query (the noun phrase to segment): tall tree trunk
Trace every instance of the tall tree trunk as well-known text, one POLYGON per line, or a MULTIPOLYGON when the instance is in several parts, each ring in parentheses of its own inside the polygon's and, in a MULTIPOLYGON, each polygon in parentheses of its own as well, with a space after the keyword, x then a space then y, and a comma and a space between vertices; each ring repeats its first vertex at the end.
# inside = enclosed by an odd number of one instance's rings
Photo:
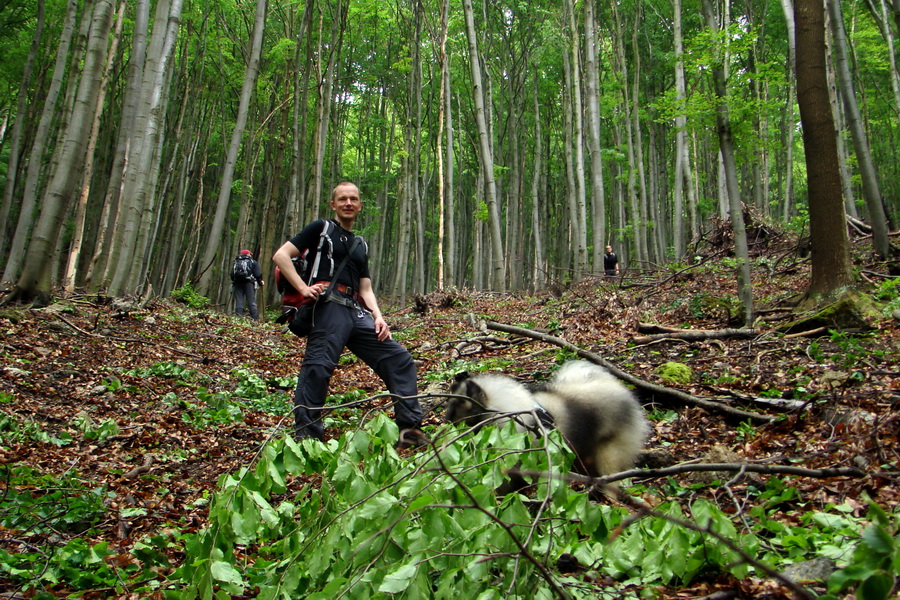
MULTIPOLYGON (((721 49, 718 50, 718 56, 714 56, 712 68, 717 105, 716 110, 717 129, 720 146, 720 154, 724 170, 726 188, 729 200, 730 214, 735 241, 735 256, 738 264, 737 269, 738 296, 742 304, 745 324, 749 327, 753 322, 753 304, 747 236, 743 216, 742 205, 738 183, 728 102, 728 93, 721 49)), ((715 36, 720 35, 712 0, 703 0, 703 7, 708 28, 715 36)))
POLYGON ((59 161, 48 183, 41 208, 40 216, 35 226, 22 272, 17 284, 16 297, 24 300, 36 298, 43 302, 49 297, 51 265, 54 255, 53 251, 63 217, 67 209, 83 166, 84 154, 102 76, 106 47, 111 26, 112 0, 97 0, 92 16, 81 80, 76 98, 72 117, 63 137, 59 161))
POLYGON ((410 178, 414 175, 410 174, 410 144, 408 128, 404 127, 404 147, 405 151, 401 161, 401 170, 402 182, 400 186, 398 202, 398 230, 397 251, 394 255, 394 275, 390 291, 391 297, 399 300, 404 298, 407 293, 409 266, 410 242, 412 237, 411 204, 410 195, 411 189, 410 178))
MULTIPOLYGON (((449 104, 446 100, 449 96, 449 88, 447 76, 449 72, 449 66, 447 60, 446 44, 449 22, 449 0, 444 0, 442 4, 441 21, 438 44, 438 60, 441 80, 439 94, 439 103, 438 128, 436 144, 438 175, 438 258, 437 289, 443 291, 446 285, 445 260, 448 264, 447 271, 452 275, 452 252, 445 252, 446 217, 449 217, 446 195, 445 174, 443 144, 445 120, 448 126, 447 135, 449 139, 452 135, 450 127, 449 104)), ((452 205, 449 210, 453 210, 452 205)))
POLYGON ((842 202, 836 143, 836 132, 828 99, 825 63, 825 18, 822 0, 795 0, 798 102, 802 120, 808 179, 811 247, 811 277, 808 292, 814 296, 832 296, 853 283, 849 257, 849 243, 842 202))
MULTIPOLYGON (((896 115, 900 116, 900 70, 898 66, 896 52, 896 39, 890 25, 888 2, 887 0, 870 0, 876 5, 871 7, 873 15, 878 25, 887 46, 887 52, 890 69, 891 84, 894 98, 894 104, 893 109, 896 115)), ((900 23, 898 23, 898 34, 900 34, 900 23)), ((897 0, 898 8, 900 8, 900 0, 897 0)))
POLYGON ((569 247, 564 255, 566 266, 571 267, 576 277, 582 273, 580 268, 583 244, 579 241, 585 239, 585 232, 580 228, 577 171, 574 149, 577 143, 574 132, 573 106, 572 91, 577 84, 572 73, 571 59, 568 53, 563 53, 564 86, 562 91, 563 101, 563 133, 562 137, 566 184, 565 188, 566 204, 568 211, 568 222, 569 247), (569 265, 569 255, 573 259, 569 265))
POLYGON ((573 4, 571 0, 564 0, 564 6, 568 16, 568 27, 571 38, 570 49, 570 57, 572 79, 571 88, 571 102, 573 121, 572 141, 574 154, 574 165, 575 193, 577 212, 577 222, 575 244, 576 258, 575 263, 576 275, 581 275, 589 270, 589 260, 587 244, 586 176, 584 154, 584 146, 583 105, 581 91, 582 78, 581 73, 578 29, 576 23, 573 4))
POLYGON ((150 4, 149 0, 138 0, 136 3, 127 78, 112 166, 102 208, 99 228, 92 258, 86 270, 85 280, 89 289, 96 290, 107 284, 116 265, 123 245, 115 242, 123 235, 119 217, 128 202, 123 197, 124 186, 128 172, 128 164, 132 141, 138 135, 136 128, 144 76, 144 71, 147 61, 147 39, 150 4))
MULTIPOLYGON (((38 0, 35 22, 35 30, 24 67, 17 97, 17 104, 11 136, 9 159, 7 165, 6 178, 0 210, 0 260, 2 260, 8 240, 8 227, 12 203, 18 181, 19 161, 24 149, 24 132, 27 119, 27 110, 28 90, 32 83, 32 77, 35 62, 45 22, 44 17, 44 0, 38 0)), ((69 6, 74 19, 74 6, 78 6, 76 2, 70 2, 69 6)), ((9 280, 4 276, 3 281, 9 280)))
POLYGON ((294 89, 292 140, 292 166, 290 176, 290 186, 280 239, 288 239, 301 230, 305 221, 307 160, 306 159, 306 139, 308 112, 309 79, 311 72, 313 40, 310 34, 314 12, 315 0, 306 1, 302 20, 297 35, 297 39, 306 41, 305 46, 298 43, 294 58, 296 76, 293 81, 294 89), (300 60, 300 50, 306 48, 305 60, 300 60))
POLYGON ((603 258, 606 241, 606 221, 605 190, 602 158, 598 79, 598 68, 596 34, 596 21, 594 15, 594 0, 585 0, 585 45, 586 99, 589 127, 588 131, 591 165, 591 175, 592 243, 593 248, 592 265, 592 273, 603 273, 603 258))
POLYGON ((412 170, 410 181, 412 188, 412 205, 414 221, 416 226, 415 246, 417 259, 413 265, 413 288, 415 293, 421 294, 425 293, 425 271, 429 261, 425 254, 425 217, 422 205, 421 190, 419 178, 422 172, 421 168, 422 112, 422 85, 423 77, 421 51, 422 8, 421 3, 415 3, 413 10, 414 28, 414 37, 411 46, 412 77, 410 79, 410 88, 411 115, 410 126, 412 130, 413 138, 411 164, 412 170))
POLYGON ((311 207, 312 217, 317 217, 323 198, 323 180, 324 164, 330 123, 335 71, 342 44, 346 23, 346 6, 340 0, 335 7, 335 13, 332 21, 331 38, 327 51, 323 46, 322 40, 323 34, 320 26, 318 56, 316 64, 317 72, 317 87, 318 97, 317 126, 314 147, 314 162, 310 193, 307 198, 308 205, 311 207))
POLYGON ((841 94, 847 114, 848 124, 856 152, 861 175, 863 192, 873 233, 873 245, 876 252, 881 258, 886 258, 890 251, 887 222, 880 191, 876 166, 872 159, 864 126, 856 100, 849 64, 847 43, 840 4, 840 0, 826 0, 834 39, 835 65, 841 94))
POLYGON ((463 0, 473 86, 473 95, 479 141, 479 151, 484 180, 485 201, 488 209, 492 254, 492 270, 495 289, 499 291, 505 291, 506 281, 505 264, 503 258, 503 247, 500 223, 500 214, 495 181, 493 155, 485 112, 485 104, 490 99, 485 97, 471 0, 463 0))
MULTIPOLYGON (((677 262, 685 253, 684 190, 687 184, 685 175, 688 156, 687 150, 686 115, 680 110, 675 120, 676 133, 675 140, 675 174, 673 195, 674 199, 673 216, 673 236, 674 258, 677 262)), ((681 0, 673 0, 673 15, 675 58, 675 84, 678 101, 683 103, 686 98, 686 88, 684 68, 684 56, 681 13, 682 9, 681 0)))
POLYGON ((533 274, 532 278, 534 291, 544 288, 546 280, 546 269, 542 239, 543 221, 541 217, 541 172, 543 168, 541 121, 540 112, 540 105, 538 99, 539 78, 536 76, 533 91, 534 103, 535 132, 534 137, 535 141, 534 160, 532 183, 532 206, 531 217, 533 248, 533 274))
POLYGON ((144 266, 144 249, 142 243, 153 227, 153 211, 159 179, 163 130, 170 78, 170 66, 180 25, 182 0, 172 0, 172 3, 160 1, 157 5, 153 30, 141 83, 140 100, 135 118, 128 159, 129 167, 128 176, 123 178, 123 190, 119 221, 114 238, 115 254, 107 265, 112 275, 109 291, 113 295, 136 291, 144 266))
MULTIPOLYGON (((461 279, 460 270, 459 249, 460 245, 456 224, 457 202, 455 190, 455 161, 453 108, 450 79, 449 56, 443 73, 444 85, 446 92, 444 101, 445 105, 446 135, 446 173, 445 200, 447 204, 446 220, 447 230, 446 243, 447 265, 447 285, 456 286, 461 279)), ((448 4, 446 9, 450 10, 448 4)))
POLYGON ((77 270, 83 244, 85 220, 93 173, 94 156, 99 132, 100 120, 103 110, 108 84, 109 74, 113 66, 119 41, 121 37, 126 4, 125 0, 121 0, 116 20, 116 27, 112 42, 108 51, 108 56, 102 79, 88 143, 81 189, 75 209, 75 221, 74 234, 63 280, 63 287, 68 292, 74 291, 77 270))
POLYGON ((221 185, 214 217, 201 264, 203 271, 199 285, 200 293, 209 294, 212 290, 213 275, 220 275, 210 268, 217 258, 231 197, 234 170, 237 162, 244 131, 248 118, 249 107, 259 69, 259 62, 264 34, 267 0, 257 0, 250 55, 242 86, 237 116, 223 170, 221 185))
POLYGON ((640 58, 641 54, 638 40, 639 26, 644 20, 639 8, 639 13, 635 15, 632 30, 632 50, 634 66, 632 70, 633 74, 631 101, 629 109, 633 123, 632 127, 634 162, 637 169, 637 179, 639 194, 639 206, 641 227, 645 230, 643 236, 644 243, 642 260, 651 261, 657 257, 651 252, 650 235, 649 227, 651 223, 649 216, 649 202, 647 190, 647 180, 645 168, 643 136, 640 118, 640 108, 641 100, 639 84, 642 70, 640 58))
POLYGON ((829 17, 826 10, 826 29, 825 33, 826 45, 826 68, 829 98, 834 126, 837 132, 836 140, 840 175, 843 193, 845 210, 850 216, 858 217, 855 195, 853 178, 850 165, 851 157, 842 133, 845 129, 843 104, 839 96, 836 74, 832 54, 827 50, 834 46, 832 31, 828 24, 829 17))
MULTIPOLYGON (((46 164, 45 157, 47 139, 51 136, 51 126, 58 113, 57 103, 64 79, 72 39, 74 32, 78 4, 77 0, 68 0, 66 17, 62 29, 50 85, 44 97, 44 104, 29 156, 24 189, 17 223, 10 247, 2 281, 15 281, 26 258, 25 251, 35 223, 35 214, 37 205, 40 192, 40 182, 45 173, 46 164)), ((26 114, 24 110, 17 118, 24 119, 26 114)), ((15 172, 9 175, 15 179, 15 172)))
MULTIPOLYGON (((784 132, 786 138, 784 144, 786 151, 786 175, 784 187, 782 218, 785 222, 789 219, 793 205, 793 154, 795 123, 794 115, 795 89, 794 85, 788 85, 788 96, 785 109, 786 113, 784 132)), ((794 12, 791 0, 780 0, 785 19, 788 36, 788 64, 789 72, 796 74, 796 53, 794 12)))
MULTIPOLYGON (((636 156, 633 127, 632 112, 638 100, 630 98, 629 71, 625 53, 625 40, 621 20, 617 6, 613 2, 612 7, 615 24, 616 38, 614 42, 621 86, 622 101, 624 106, 628 107, 627 114, 622 117, 625 127, 623 143, 626 147, 628 166, 626 195, 630 220, 628 224, 631 228, 634 242, 634 254, 636 262, 645 264, 648 260, 646 223, 641 221, 641 213, 637 187, 637 176, 638 168, 636 156)), ((623 221, 619 226, 623 227, 627 224, 623 221)))

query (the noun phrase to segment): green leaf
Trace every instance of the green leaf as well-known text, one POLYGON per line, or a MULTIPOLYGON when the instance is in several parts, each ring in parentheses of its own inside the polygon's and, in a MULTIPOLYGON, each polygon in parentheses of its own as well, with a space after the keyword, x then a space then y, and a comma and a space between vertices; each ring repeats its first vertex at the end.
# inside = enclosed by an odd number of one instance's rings
POLYGON ((891 536, 881 527, 873 525, 864 530, 862 537, 865 544, 874 552, 885 558, 890 558, 895 550, 895 543, 891 536))
POLYGON ((406 564, 387 575, 379 587, 379 591, 384 593, 395 594, 405 591, 409 584, 411 579, 416 575, 417 569, 416 565, 412 564, 406 564))
POLYGON ((885 573, 877 573, 869 577, 862 582, 857 589, 857 600, 887 600, 892 592, 894 585, 894 577, 885 573))
POLYGON ((236 592, 243 592, 245 584, 240 573, 230 564, 224 561, 216 560, 211 563, 210 568, 210 572, 213 578, 231 591, 236 592))

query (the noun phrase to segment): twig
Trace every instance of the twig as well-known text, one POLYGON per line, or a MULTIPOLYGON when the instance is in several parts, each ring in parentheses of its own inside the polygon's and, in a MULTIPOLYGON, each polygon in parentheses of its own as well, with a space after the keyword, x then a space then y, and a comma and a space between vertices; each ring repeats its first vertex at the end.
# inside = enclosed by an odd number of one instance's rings
POLYGON ((516 471, 517 474, 527 477, 539 477, 562 478, 572 482, 605 484, 631 478, 650 479, 691 472, 714 472, 718 471, 733 472, 749 472, 765 474, 793 475, 803 477, 821 478, 844 477, 862 478, 868 475, 860 469, 852 467, 817 469, 809 469, 791 466, 727 463, 700 463, 698 464, 685 464, 659 469, 633 469, 600 477, 592 477, 575 474, 568 474, 562 475, 528 471, 516 471))

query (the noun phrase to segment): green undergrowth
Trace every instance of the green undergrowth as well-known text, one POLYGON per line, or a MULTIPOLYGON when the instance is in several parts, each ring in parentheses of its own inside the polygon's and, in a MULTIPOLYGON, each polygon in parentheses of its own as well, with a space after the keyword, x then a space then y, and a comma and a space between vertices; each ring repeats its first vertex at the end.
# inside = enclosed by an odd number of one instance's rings
MULTIPOLYGON (((897 571, 897 515, 869 523, 853 517, 845 507, 831 507, 829 512, 803 512, 795 527, 772 520, 764 507, 742 520, 731 517, 709 500, 661 501, 654 515, 637 519, 624 507, 595 503, 560 478, 541 478, 532 497, 513 494, 498 499, 495 489, 505 480, 504 472, 520 462, 523 472, 568 473, 568 453, 548 451, 513 429, 484 428, 475 435, 460 436, 449 426, 432 433, 442 441, 438 451, 424 450, 410 457, 399 457, 388 441, 397 439, 396 425, 380 414, 364 428, 327 443, 283 437, 266 443, 253 467, 223 477, 209 510, 209 527, 188 540, 184 563, 177 571, 168 598, 225 598, 251 592, 260 599, 403 598, 457 598, 461 589, 472 598, 623 598, 659 585, 677 586, 726 573, 737 578, 765 575, 710 532, 773 568, 822 554, 852 568, 856 556, 872 556, 853 549, 871 541, 881 543, 878 562, 847 572, 835 590, 873 578, 882 582, 897 571), (560 557, 578 568, 560 569, 560 557), (697 530, 681 526, 685 519, 697 524, 697 530)), ((795 490, 777 479, 761 494, 761 505, 775 512, 795 490)), ((652 497, 652 490, 634 489, 630 491, 652 497)), ((554 432, 549 441, 561 444, 554 432)))
POLYGON ((823 511, 807 511, 797 489, 777 477, 753 492, 753 509, 742 515, 727 514, 717 505, 666 479, 664 497, 650 487, 626 488, 625 493, 652 503, 656 511, 639 518, 625 507, 593 502, 561 478, 540 478, 533 494, 496 496, 508 470, 518 465, 524 472, 567 473, 571 455, 552 450, 562 442, 555 431, 545 446, 511 427, 486 427, 474 434, 447 425, 430 433, 439 445, 400 457, 391 445, 398 435, 396 424, 380 413, 363 428, 324 443, 285 436, 263 444, 254 463, 220 478, 218 491, 210 498, 207 528, 186 533, 173 526, 158 535, 142 538, 125 555, 105 542, 91 543, 104 519, 133 517, 111 507, 116 498, 106 488, 90 488, 73 471, 59 478, 22 466, 4 466, 7 486, 0 499, 0 525, 22 543, 0 546, 0 577, 35 598, 53 598, 64 588, 70 598, 99 588, 172 599, 252 597, 263 599, 402 598, 458 598, 461 589, 472 598, 651 598, 655 586, 677 587, 727 574, 736 578, 763 577, 761 563, 776 569, 815 557, 832 558, 840 567, 828 583, 827 599, 836 599, 852 589, 859 600, 887 599, 900 565, 900 514, 871 506, 869 517, 861 520, 849 506, 827 506, 823 511), (758 563, 747 561, 733 549, 737 547, 758 563), (179 564, 169 564, 172 556, 184 556, 179 564))

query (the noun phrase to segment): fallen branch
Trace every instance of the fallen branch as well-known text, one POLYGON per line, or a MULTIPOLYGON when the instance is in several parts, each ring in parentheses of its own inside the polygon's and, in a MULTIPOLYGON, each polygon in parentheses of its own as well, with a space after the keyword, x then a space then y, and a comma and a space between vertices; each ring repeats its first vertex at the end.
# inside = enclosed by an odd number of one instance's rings
POLYGON ((766 423, 774 421, 774 417, 746 411, 735 408, 715 400, 702 398, 683 392, 648 382, 624 372, 595 353, 581 348, 561 338, 527 329, 503 324, 491 321, 477 321, 474 315, 470 314, 466 318, 472 326, 480 330, 488 329, 505 332, 528 337, 569 349, 582 357, 603 367, 620 379, 653 396, 660 396, 670 398, 681 403, 699 406, 711 411, 721 412, 742 420, 750 420, 754 422, 766 423))
POLYGON ((78 327, 61 315, 57 313, 52 314, 78 333, 89 337, 100 338, 126 343, 137 343, 151 345, 164 349, 200 360, 205 359, 202 356, 174 347, 158 343, 158 342, 136 338, 127 338, 112 336, 99 335, 85 330, 78 327))
POLYGON ((552 473, 511 469, 508 473, 520 475, 524 477, 538 477, 560 479, 575 483, 596 484, 606 484, 631 478, 651 479, 692 472, 748 472, 773 475, 790 475, 820 479, 838 477, 862 478, 867 475, 863 470, 853 467, 810 469, 792 466, 739 463, 702 463, 698 464, 684 464, 658 469, 633 469, 600 477, 592 477, 571 473, 552 473))
POLYGON ((724 397, 730 397, 740 402, 761 405, 774 409, 778 409, 784 411, 791 411, 802 410, 809 404, 810 400, 797 400, 781 398, 766 398, 755 396, 746 395, 733 390, 704 386, 709 390, 720 394, 724 397))
POLYGON ((123 475, 124 478, 129 479, 134 479, 141 475, 151 471, 154 460, 154 454, 147 454, 144 458, 143 464, 132 469, 123 475))
POLYGON ((633 337, 632 340, 635 344, 643 344, 663 339, 674 339, 690 341, 699 341, 713 339, 744 338, 752 338, 761 333, 755 329, 723 329, 721 330, 680 330, 668 331, 642 336, 633 337))

